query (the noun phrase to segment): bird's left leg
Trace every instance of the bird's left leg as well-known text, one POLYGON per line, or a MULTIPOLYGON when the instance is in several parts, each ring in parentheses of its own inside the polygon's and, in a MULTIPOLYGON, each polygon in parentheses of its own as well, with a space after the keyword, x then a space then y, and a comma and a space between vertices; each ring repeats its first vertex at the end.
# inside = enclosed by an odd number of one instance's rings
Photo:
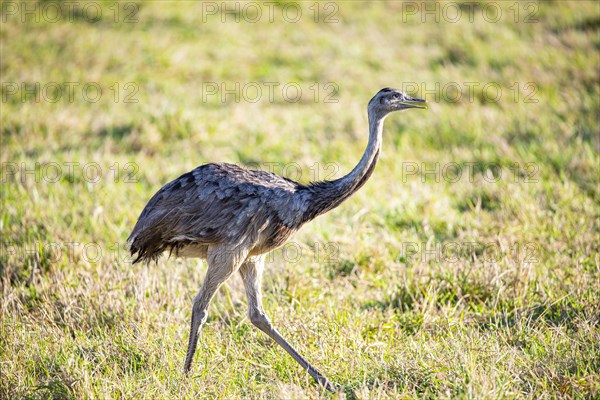
POLYGON ((209 304, 212 298, 221 285, 238 269, 247 256, 249 251, 247 247, 240 247, 232 248, 228 246, 213 246, 208 249, 207 255, 208 269, 202 287, 194 299, 193 303, 190 333, 187 353, 184 365, 184 372, 189 373, 197 345, 200 328, 206 320, 208 315, 207 310, 209 304))
POLYGON ((262 300, 261 283, 264 266, 264 256, 249 257, 241 266, 240 270, 244 283, 249 307, 248 314, 251 321, 255 326, 273 339, 282 347, 321 385, 334 394, 336 390, 334 385, 304 358, 290 343, 286 341, 274 327, 265 313, 262 306, 262 300))

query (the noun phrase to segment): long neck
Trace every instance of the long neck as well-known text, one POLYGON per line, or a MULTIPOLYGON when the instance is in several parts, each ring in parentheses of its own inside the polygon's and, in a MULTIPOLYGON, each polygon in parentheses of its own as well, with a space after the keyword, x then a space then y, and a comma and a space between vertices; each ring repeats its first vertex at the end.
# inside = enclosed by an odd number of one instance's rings
POLYGON ((305 188, 312 193, 307 200, 308 204, 303 220, 307 221, 336 207, 362 187, 371 175, 379 157, 382 140, 382 132, 385 115, 379 115, 369 110, 369 139, 367 147, 362 157, 359 162, 350 173, 340 178, 333 181, 319 182, 313 183, 305 188))

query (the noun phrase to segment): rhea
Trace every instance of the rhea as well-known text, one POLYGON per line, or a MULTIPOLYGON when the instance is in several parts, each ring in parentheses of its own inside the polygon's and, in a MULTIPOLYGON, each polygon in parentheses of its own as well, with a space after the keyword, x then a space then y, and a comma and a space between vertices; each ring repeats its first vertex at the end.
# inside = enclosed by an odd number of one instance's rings
POLYGON ((178 256, 207 259, 208 267, 204 281, 192 304, 191 326, 184 371, 189 373, 197 345, 200 328, 207 319, 209 303, 220 286, 238 270, 244 283, 248 304, 248 315, 251 322, 280 345, 321 385, 335 393, 336 387, 294 348, 271 323, 262 306, 261 279, 263 274, 265 254, 285 243, 287 239, 305 223, 335 208, 364 185, 373 172, 380 153, 384 119, 391 112, 424 107, 425 100, 411 97, 397 89, 383 88, 368 102, 369 140, 363 156, 351 172, 337 180, 314 182, 304 185, 265 171, 245 169, 228 163, 211 163, 200 166, 165 185, 150 200, 142 212, 128 240, 132 256, 136 257, 134 262, 156 260, 166 249, 178 256))

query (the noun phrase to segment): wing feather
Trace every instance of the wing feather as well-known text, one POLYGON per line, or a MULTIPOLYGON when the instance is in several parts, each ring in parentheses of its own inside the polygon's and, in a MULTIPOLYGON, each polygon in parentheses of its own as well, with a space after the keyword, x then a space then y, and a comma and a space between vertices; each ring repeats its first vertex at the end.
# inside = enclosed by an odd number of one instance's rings
POLYGON ((270 224, 274 225, 281 224, 292 230, 301 220, 301 215, 306 209, 306 202, 296 194, 301 186, 295 182, 265 171, 249 170, 230 164, 207 164, 196 168, 162 187, 150 200, 142 212, 128 240, 132 255, 138 255, 135 261, 156 259, 164 250, 172 250, 193 243, 210 245, 258 234, 270 224))

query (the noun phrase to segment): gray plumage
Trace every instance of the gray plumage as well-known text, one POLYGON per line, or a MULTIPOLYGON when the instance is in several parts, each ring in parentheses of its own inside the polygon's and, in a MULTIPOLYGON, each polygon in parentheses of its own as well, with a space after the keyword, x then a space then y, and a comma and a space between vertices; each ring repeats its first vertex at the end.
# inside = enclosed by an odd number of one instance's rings
POLYGON ((132 252, 137 251, 139 260, 156 260, 165 249, 178 252, 190 245, 210 245, 224 242, 234 243, 246 240, 255 243, 262 237, 266 239, 263 247, 275 247, 270 242, 282 244, 292 231, 298 228, 307 203, 304 198, 309 193, 301 194, 303 187, 297 183, 264 171, 248 170, 232 164, 222 163, 202 165, 164 186, 149 202, 142 214, 131 236, 133 240, 131 248, 132 252), (288 233, 284 239, 277 236, 283 233, 288 233))
POLYGON ((167 184, 154 195, 143 210, 128 240, 132 255, 136 257, 134 262, 156 260, 165 250, 184 257, 197 257, 207 259, 209 267, 202 287, 194 299, 190 335, 184 371, 189 372, 196 347, 199 328, 206 319, 208 305, 215 292, 238 269, 244 281, 249 305, 249 316, 252 323, 271 337, 301 364, 318 383, 333 392, 335 386, 302 357, 280 334, 272 325, 263 310, 260 285, 264 264, 264 254, 280 246, 305 223, 336 207, 361 187, 372 174, 380 152, 383 121, 387 113, 412 108, 425 108, 413 103, 423 103, 424 100, 412 98, 398 90, 386 88, 378 92, 369 103, 368 110, 370 133, 367 148, 359 163, 348 175, 333 181, 316 182, 304 185, 265 171, 248 170, 235 165, 224 163, 202 165, 167 184))

